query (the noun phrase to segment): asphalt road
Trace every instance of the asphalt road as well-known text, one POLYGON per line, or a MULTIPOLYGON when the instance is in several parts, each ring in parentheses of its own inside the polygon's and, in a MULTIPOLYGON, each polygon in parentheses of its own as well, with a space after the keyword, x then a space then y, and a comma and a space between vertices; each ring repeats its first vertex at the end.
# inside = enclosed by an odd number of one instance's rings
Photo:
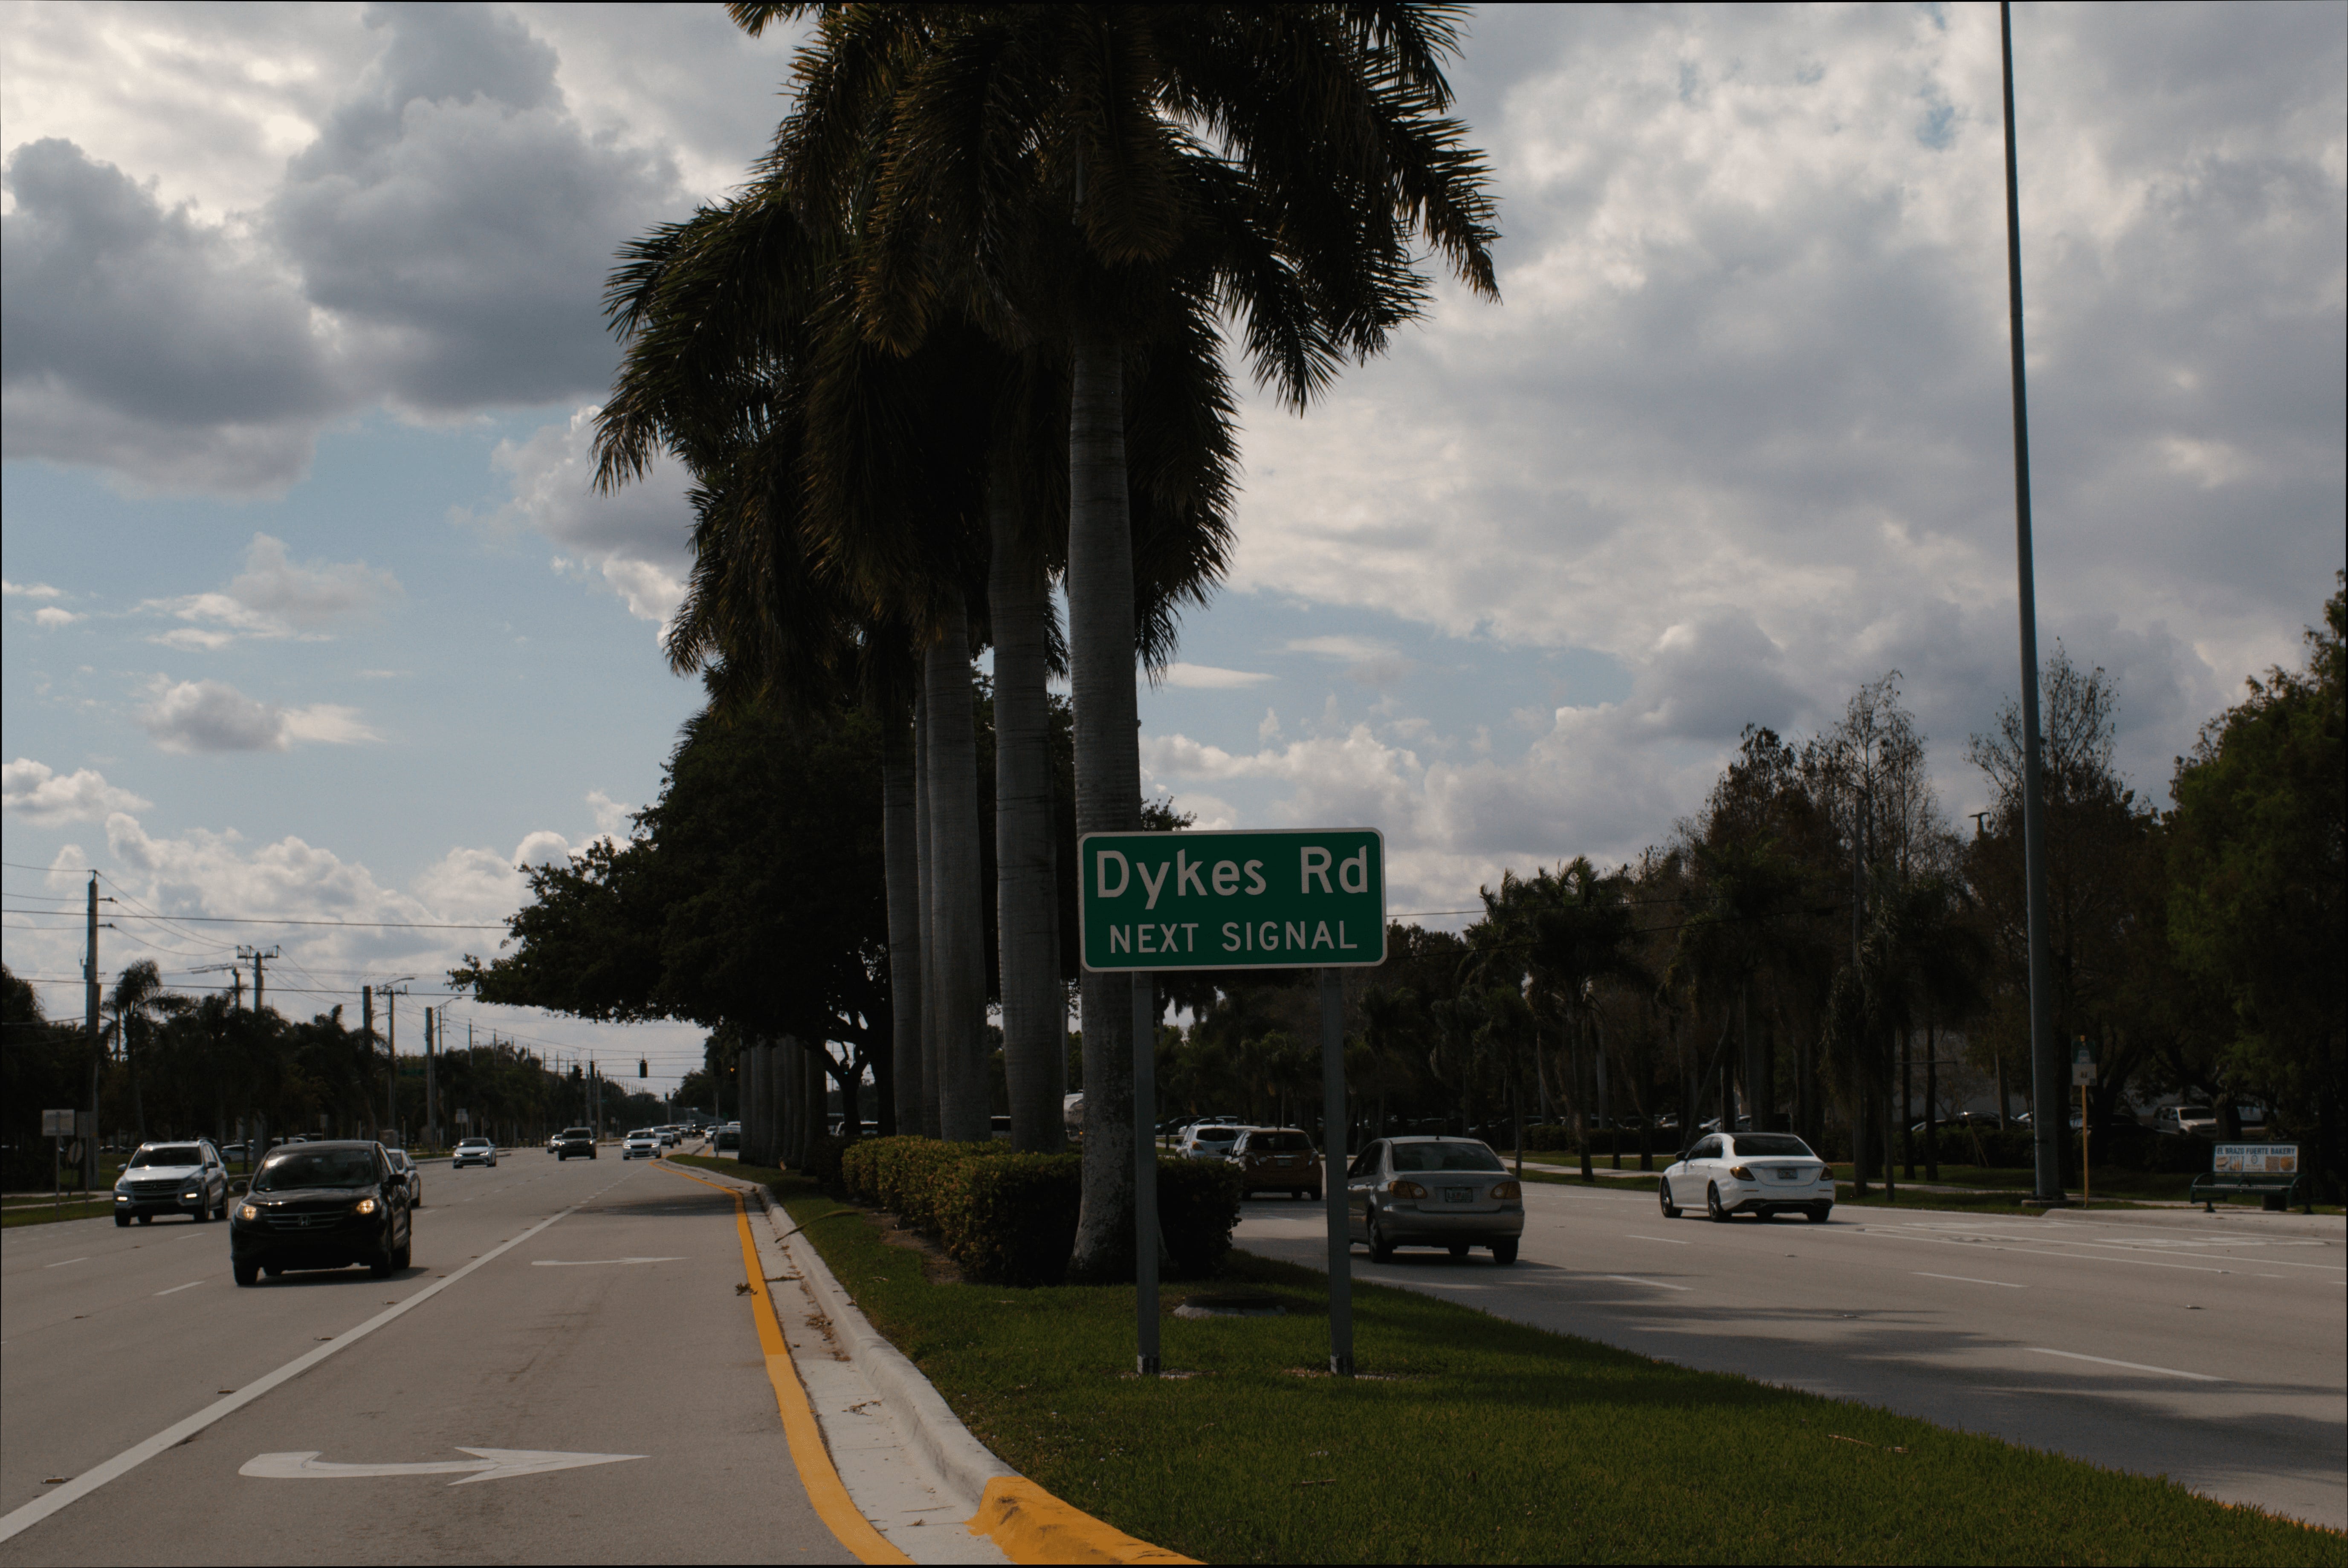
POLYGON ((119 1231, 107 1219, 10 1230, 0 1243, 0 1510, 5 1516, 217 1403, 323 1348, 325 1358, 5 1542, 0 1563, 440 1562, 852 1562, 813 1511, 796 1477, 746 1296, 734 1206, 726 1194, 606 1150, 602 1160, 561 1163, 534 1149, 509 1154, 493 1171, 427 1165, 411 1269, 382 1282, 355 1268, 233 1286, 224 1225, 170 1221, 119 1231), (470 1449, 632 1456, 555 1471, 491 1473, 470 1449), (439 1472, 241 1474, 259 1455, 304 1453, 324 1465, 441 1465, 439 1472), (438 1285, 438 1293, 363 1335, 363 1326, 438 1285))
MULTIPOLYGON (((2165 1473, 2209 1496, 2348 1529, 2348 1243, 2341 1219, 2251 1212, 2126 1211, 1996 1220, 1947 1212, 1838 1209, 1831 1222, 1663 1220, 1655 1197, 1530 1185, 1520 1263, 1502 1269, 1481 1252, 1457 1263, 1442 1253, 1404 1251, 1385 1266, 1354 1253, 1354 1277, 1418 1289, 1523 1323, 1575 1334, 1668 1360, 1867 1403, 2139 1472, 2165 1473)), ((1320 1206, 1263 1201, 1247 1204, 1237 1240, 1249 1250, 1319 1268, 1325 1259, 1320 1206)))

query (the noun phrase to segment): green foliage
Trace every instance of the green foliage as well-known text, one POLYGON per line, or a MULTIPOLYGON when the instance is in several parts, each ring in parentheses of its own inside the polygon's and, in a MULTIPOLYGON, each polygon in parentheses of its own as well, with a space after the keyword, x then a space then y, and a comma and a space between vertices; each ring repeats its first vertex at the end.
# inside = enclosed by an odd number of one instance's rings
POLYGON ((2228 1088, 2272 1106, 2277 1128, 2306 1142, 2311 1163, 2336 1185, 2341 1140, 2348 1127, 2348 986, 2340 955, 2348 946, 2343 833, 2348 833, 2348 723, 2343 723, 2343 638, 2348 638, 2348 592, 2337 587, 2324 607, 2324 625, 2308 632, 2309 661, 2304 672, 2274 671, 2250 685, 2244 700, 2209 724, 2192 755, 2180 760, 2172 789, 2177 806, 2169 823, 2169 941, 2178 960, 2225 998, 2233 1025, 2219 1071, 2228 1088))
MULTIPOLYGON (((840 1157, 839 1188, 849 1196, 895 1213, 904 1223, 934 1238, 970 1279, 1025 1285, 1057 1284, 1065 1275, 1074 1239, 1081 1190, 1081 1156, 1014 1153, 1002 1140, 971 1143, 898 1137, 860 1140, 846 1147, 840 1157)), ((1209 1278, 1227 1256, 1240 1209, 1239 1173, 1220 1162, 1161 1161, 1159 1166, 1159 1227, 1172 1263, 1171 1277, 1209 1278)))

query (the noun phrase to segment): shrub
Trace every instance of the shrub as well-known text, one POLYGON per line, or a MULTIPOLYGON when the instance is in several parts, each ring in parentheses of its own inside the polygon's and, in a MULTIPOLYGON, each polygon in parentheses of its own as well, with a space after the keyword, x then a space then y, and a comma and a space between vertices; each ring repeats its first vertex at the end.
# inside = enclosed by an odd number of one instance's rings
MULTIPOLYGON (((860 1140, 838 1153, 838 1188, 848 1196, 891 1212, 905 1224, 932 1236, 970 1279, 980 1283, 1025 1285, 1060 1284, 1072 1251, 1083 1186, 1080 1155, 1013 1154, 1003 1142, 952 1143, 914 1137, 860 1140)), ((1228 1253, 1240 1209, 1240 1172, 1220 1162, 1160 1161, 1158 1180, 1159 1227, 1170 1260, 1169 1277, 1200 1279, 1213 1274, 1228 1253)))
POLYGON ((845 1193, 841 1173, 841 1163, 844 1152, 857 1140, 828 1136, 817 1141, 809 1153, 805 1168, 808 1174, 813 1177, 826 1192, 837 1196, 845 1193))
POLYGON ((1231 1248, 1231 1233, 1240 1214, 1241 1177, 1238 1168, 1219 1161, 1160 1161, 1158 1169, 1158 1200, 1159 1228, 1178 1278, 1200 1279, 1213 1275, 1231 1248))
POLYGON ((1081 1195, 1081 1156, 1072 1153, 1054 1155, 1008 1153, 992 1159, 968 1160, 949 1168, 938 1201, 940 1243, 968 1278, 980 1283, 1022 1285, 1057 1284, 1063 1281, 1073 1247, 1081 1195))

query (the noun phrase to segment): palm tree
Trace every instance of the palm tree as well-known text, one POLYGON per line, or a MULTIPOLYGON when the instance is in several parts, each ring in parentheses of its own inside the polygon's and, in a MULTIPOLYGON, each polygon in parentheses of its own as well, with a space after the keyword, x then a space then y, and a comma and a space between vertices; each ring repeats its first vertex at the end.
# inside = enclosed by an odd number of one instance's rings
MULTIPOLYGON (((1457 45, 1447 7, 1363 5, 1273 7, 841 5, 824 10, 819 38, 800 57, 801 101, 777 150, 815 211, 860 211, 872 248, 858 285, 870 331, 903 347, 920 341, 940 311, 955 307, 1009 342, 1058 336, 1070 361, 1067 582, 1080 832, 1137 828, 1140 800, 1133 657, 1138 627, 1126 396, 1133 353, 1215 306, 1242 317, 1257 372, 1299 407, 1329 380, 1340 357, 1379 352, 1393 326, 1422 308, 1426 288, 1408 242, 1424 235, 1480 294, 1494 295, 1491 212, 1479 159, 1461 144, 1440 62, 1457 45)), ((1089 974, 1083 984, 1087 1136, 1075 1277, 1117 1277, 1131 1268, 1131 1018, 1126 981, 1089 974)), ((731 12, 750 32, 808 6, 743 4, 731 12)))
POLYGON ((139 1060, 152 1032, 152 1022, 167 999, 157 964, 152 959, 140 959, 121 971, 106 1004, 114 1019, 111 1034, 123 1057, 131 1092, 134 1126, 140 1142, 147 1139, 139 1060))

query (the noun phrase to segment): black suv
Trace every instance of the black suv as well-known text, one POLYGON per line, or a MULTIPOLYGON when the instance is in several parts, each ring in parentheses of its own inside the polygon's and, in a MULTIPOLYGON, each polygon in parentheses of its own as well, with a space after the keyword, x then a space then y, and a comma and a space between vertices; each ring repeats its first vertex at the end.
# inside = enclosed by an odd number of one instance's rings
POLYGON ((571 1128, 563 1130, 559 1136, 556 1150, 559 1160, 566 1161, 574 1155, 593 1159, 597 1158, 595 1137, 592 1130, 585 1128, 571 1128))
POLYGON ((413 1225, 407 1185, 379 1144, 365 1140, 312 1142, 274 1151, 253 1176, 250 1191, 232 1207, 230 1235, 233 1277, 240 1286, 252 1285, 263 1273, 273 1277, 288 1268, 338 1268, 363 1263, 377 1279, 410 1266, 413 1225))

